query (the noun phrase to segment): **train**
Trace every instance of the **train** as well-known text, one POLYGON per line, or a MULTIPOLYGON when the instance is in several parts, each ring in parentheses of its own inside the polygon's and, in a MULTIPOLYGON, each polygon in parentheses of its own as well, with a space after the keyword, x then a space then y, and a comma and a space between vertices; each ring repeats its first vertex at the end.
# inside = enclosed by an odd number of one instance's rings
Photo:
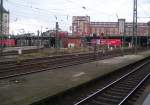
POLYGON ((16 40, 14 39, 0 39, 0 46, 6 47, 5 46, 11 47, 16 46, 16 40))
MULTIPOLYGON (((69 36, 65 37, 60 37, 59 41, 61 46, 59 47, 67 48, 69 44, 70 45, 73 45, 79 47, 83 46, 81 45, 84 44, 88 44, 89 42, 89 45, 95 45, 95 43, 98 45, 117 47, 120 47, 123 43, 122 44, 122 39, 120 38, 102 38, 96 37, 98 38, 88 37, 84 37, 69 36)), ((56 42, 55 41, 55 37, 45 37, 47 36, 42 37, 40 36, 39 38, 35 36, 33 37, 21 37, 5 38, 0 38, 0 47, 12 47, 19 46, 17 47, 22 46, 37 46, 39 42, 40 45, 51 47, 55 47, 56 42)), ((150 39, 148 39, 144 37, 140 39, 140 41, 138 39, 138 43, 140 42, 140 46, 144 47, 149 46, 150 46, 150 39)), ((124 46, 129 46, 130 43, 131 45, 131 38, 126 38, 124 41, 124 46)))

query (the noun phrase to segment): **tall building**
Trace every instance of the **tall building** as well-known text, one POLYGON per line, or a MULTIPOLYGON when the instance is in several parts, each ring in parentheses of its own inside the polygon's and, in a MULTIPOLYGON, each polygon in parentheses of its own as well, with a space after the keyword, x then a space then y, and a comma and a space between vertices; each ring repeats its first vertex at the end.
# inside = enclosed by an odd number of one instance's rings
POLYGON ((110 35, 110 34, 114 35, 118 35, 119 34, 118 29, 118 23, 116 22, 91 22, 90 25, 90 35, 93 35, 91 34, 96 33, 97 35, 101 35, 99 34, 104 33, 104 35, 110 35))
MULTIPOLYGON (((0 5, 0 11, 2 8, 3 12, 3 17, 2 21, 3 19, 2 28, 2 34, 7 35, 9 34, 9 11, 7 11, 4 7, 3 9, 0 5)), ((0 13, 1 15, 1 10, 0 13)))
MULTIPOLYGON (((137 23, 137 35, 140 36, 147 36, 149 31, 149 28, 148 23, 137 23)), ((125 35, 132 36, 133 32, 133 23, 129 22, 126 22, 125 32, 127 34, 125 35)))
MULTIPOLYGON (((73 35, 77 35, 82 36, 80 35, 84 36, 91 35, 94 33, 98 34, 96 35, 101 35, 99 34, 104 33, 104 35, 113 36, 120 36, 124 34, 128 36, 132 36, 133 32, 133 23, 131 22, 126 22, 125 19, 118 19, 118 22, 92 22, 90 21, 90 17, 88 16, 73 16, 72 27, 72 31, 73 35)), ((137 35, 140 36, 146 36, 148 35, 148 31, 149 27, 148 28, 148 23, 138 23, 137 28, 137 35)))
POLYGON ((72 21, 73 19, 72 24, 72 30, 73 34, 80 35, 81 36, 82 35, 86 35, 90 34, 90 29, 89 31, 90 25, 90 17, 88 16, 73 16, 72 21))

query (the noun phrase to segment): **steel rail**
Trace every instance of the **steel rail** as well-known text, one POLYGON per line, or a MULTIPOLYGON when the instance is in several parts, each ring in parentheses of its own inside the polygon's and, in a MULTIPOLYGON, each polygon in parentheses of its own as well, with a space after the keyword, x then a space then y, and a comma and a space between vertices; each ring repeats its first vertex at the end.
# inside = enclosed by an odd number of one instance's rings
POLYGON ((106 54, 104 57, 102 53, 98 53, 97 56, 96 60, 94 57, 94 53, 88 54, 90 53, 85 53, 87 54, 83 54, 71 56, 68 57, 67 55, 65 58, 55 59, 57 60, 52 59, 52 62, 50 58, 50 61, 47 61, 39 63, 30 63, 26 65, 18 65, 17 67, 17 65, 13 67, 6 67, 7 69, 0 71, 1 75, 5 75, 4 76, 0 76, 0 79, 2 79, 16 76, 28 74, 32 74, 33 73, 45 71, 53 69, 60 68, 68 66, 73 66, 71 65, 86 63, 91 61, 109 58, 116 56, 114 53, 113 56, 110 54, 106 54), (31 66, 33 66, 38 64, 39 65, 37 66, 41 66, 39 64, 42 64, 44 63, 47 62, 47 64, 50 64, 47 68, 41 69, 43 67, 40 67, 40 70, 33 70, 36 68, 31 66), (13 75, 11 75, 10 76, 9 72, 12 73, 13 73, 13 75), (8 74, 6 73, 8 73, 9 75, 6 76, 4 73, 8 74), (17 71, 18 69, 18 72, 14 74, 14 72, 17 71), (53 65, 51 68, 50 65, 53 65), (26 72, 25 69, 28 69, 26 72), (56 63, 60 62, 59 63, 59 64, 56 63), (32 70, 29 69, 34 69, 32 70), (61 65, 60 63, 61 61, 61 65), (21 72, 22 71, 24 72, 21 72))
POLYGON ((129 95, 130 97, 132 93, 145 81, 150 75, 150 72, 146 77, 142 79, 140 83, 128 94, 118 105, 122 105, 127 99, 128 97, 129 99, 129 95))
MULTIPOLYGON (((135 68, 130 72, 126 74, 120 78, 106 86, 101 89, 100 89, 94 93, 85 98, 78 102, 73 105, 79 105, 83 103, 84 102, 85 102, 91 98, 95 96, 99 93, 103 91, 116 83, 128 76, 132 73, 138 70, 147 64, 150 63, 150 60, 146 62, 135 68)), ((134 92, 140 85, 141 84, 142 84, 147 77, 149 77, 150 74, 149 74, 143 79, 142 79, 140 83, 126 96, 118 105, 120 105, 134 92)))
MULTIPOLYGON (((12 77, 24 75, 29 74, 36 73, 44 71, 46 71, 54 69, 61 68, 69 66, 71 66, 79 64, 86 63, 90 61, 94 61, 93 57, 89 57, 91 58, 88 57, 87 58, 74 60, 71 62, 70 63, 66 62, 68 64, 62 63, 64 64, 59 64, 52 67, 49 67, 45 69, 34 70, 30 71, 26 71, 21 73, 17 73, 10 75, 5 76, 1 76, 0 79, 3 79, 12 77)), ((14 70, 13 70, 11 71, 16 71, 14 70)))
MULTIPOLYGON (((113 55, 110 50, 108 53, 98 52, 95 59, 94 54, 96 53, 92 53, 76 54, 74 55, 72 54, 68 56, 66 55, 63 59, 63 56, 60 56, 60 59, 58 55, 55 60, 54 58, 56 57, 52 57, 53 59, 49 59, 51 60, 49 62, 47 57, 46 60, 42 59, 44 58, 39 59, 41 60, 41 63, 39 60, 37 63, 32 63, 26 64, 27 62, 25 64, 27 65, 19 65, 11 68, 10 66, 10 68, 8 67, 9 68, 5 67, 8 69, 2 69, 4 70, 0 71, 1 75, 0 74, 0 79, 3 79, 11 77, 19 76, 29 74, 36 73, 44 71, 47 71, 53 69, 65 67, 79 64, 86 63, 91 61, 103 59, 110 58, 117 56, 120 56, 121 55, 118 50, 114 50, 113 55), (40 64, 43 64, 46 63, 46 67, 40 66, 40 64), (42 62, 42 61, 46 61, 44 62, 42 62), (39 69, 36 68, 39 67, 39 69)), ((32 59, 30 60, 32 61, 32 59)))
POLYGON ((12 71, 12 69, 17 70, 15 69, 20 69, 20 67, 25 68, 33 67, 37 65, 44 64, 45 65, 46 64, 50 64, 51 65, 57 62, 59 62, 64 61, 62 62, 73 60, 71 59, 76 60, 80 58, 85 59, 86 59, 86 58, 94 56, 95 55, 89 55, 91 56, 87 55, 83 55, 85 56, 74 56, 62 58, 53 59, 49 59, 40 61, 32 62, 34 63, 30 62, 32 63, 27 63, 19 65, 9 66, 3 65, 6 67, 1 67, 0 69, 0 73, 5 72, 12 71))

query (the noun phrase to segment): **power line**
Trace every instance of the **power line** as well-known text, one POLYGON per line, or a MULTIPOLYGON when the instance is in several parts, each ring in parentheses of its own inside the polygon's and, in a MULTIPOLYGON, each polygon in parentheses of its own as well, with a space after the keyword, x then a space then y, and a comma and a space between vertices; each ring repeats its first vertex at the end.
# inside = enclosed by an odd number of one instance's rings
MULTIPOLYGON (((32 9, 32 10, 36 10, 36 12, 40 10, 40 11, 43 11, 43 13, 45 13, 45 14, 49 14, 49 15, 56 15, 56 12, 53 11, 45 10, 46 9, 36 8, 37 7, 29 6, 29 5, 22 5, 22 4, 14 3, 13 1, 12 3, 17 4, 18 6, 23 6, 23 7, 26 7, 32 9), (51 13, 54 13, 54 14, 51 13)), ((92 11, 96 11, 100 13, 107 15, 108 17, 113 16, 113 14, 109 14, 101 11, 95 10, 93 9, 86 8, 86 10, 92 10, 92 11)), ((62 15, 61 16, 69 16, 68 14, 62 15)), ((57 10, 57 9, 53 9, 53 10, 57 10)), ((71 1, 72 2, 74 3, 74 1, 71 1)), ((83 8, 84 6, 82 6, 83 8)), ((68 1, 68 0, 67 0, 68 1)), ((69 1, 70 1, 70 0, 69 1)), ((75 2, 76 3, 76 2, 75 2)), ((61 10, 61 9, 60 9, 61 10)), ((58 13, 57 13, 58 14, 58 13)))
MULTIPOLYGON (((36 19, 40 16, 39 20, 41 17, 42 16, 43 16, 42 19, 43 21, 43 18, 49 19, 51 17, 48 17, 51 16, 53 16, 57 14, 52 14, 52 12, 48 12, 43 9, 38 8, 34 9, 36 8, 30 8, 30 9, 34 10, 31 12, 26 12, 27 10, 26 9, 23 11, 17 11, 17 10, 15 11, 17 12, 11 11, 15 13, 12 14, 16 14, 14 16, 18 15, 16 16, 21 16, 31 18, 36 17, 32 14, 38 15, 36 18, 36 19), (39 9, 43 11, 41 11, 37 10, 39 9), (30 14, 26 16, 25 14, 30 14), (45 13, 46 15, 44 15, 45 13), (19 15, 18 14, 19 12, 19 15), (21 14, 22 15, 20 15, 20 14, 21 14), (40 14, 40 15, 39 16, 39 14, 40 14), (47 15, 48 15, 50 15, 48 16, 47 15)), ((63 21, 66 16, 66 20, 68 20, 69 15, 58 15, 57 15, 57 17, 60 16, 62 17, 63 16, 63 21)), ((28 8, 30 7, 28 6, 17 4, 17 7, 22 7, 22 6, 26 8, 28 8)), ((53 13, 55 13, 54 11, 53 13)), ((16 6, 15 5, 15 7, 16 7, 16 6)))
MULTIPOLYGON (((24 5, 20 3, 12 2, 10 2, 8 3, 15 4, 15 8, 16 6, 16 5, 20 7, 24 7, 32 10, 41 11, 45 13, 51 14, 50 13, 58 14, 62 14, 58 12, 64 11, 64 9, 49 9, 51 10, 44 9, 37 7, 35 7, 31 5, 24 5)), ((60 16, 67 16, 69 14, 63 14, 60 16)), ((54 14, 52 14, 52 15, 53 15, 54 14)))
POLYGON ((146 14, 144 15, 146 16, 140 16, 142 17, 146 18, 144 17, 150 17, 145 15, 149 14, 149 11, 142 7, 144 6, 142 5, 143 3, 138 2, 138 6, 142 9, 142 13, 146 14))

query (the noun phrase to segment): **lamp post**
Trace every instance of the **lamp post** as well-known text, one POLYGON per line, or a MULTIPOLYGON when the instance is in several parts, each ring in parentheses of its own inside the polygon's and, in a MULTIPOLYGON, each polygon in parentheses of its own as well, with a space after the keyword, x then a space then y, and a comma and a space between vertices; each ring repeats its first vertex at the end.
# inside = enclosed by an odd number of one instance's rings
POLYGON ((134 45, 135 54, 137 54, 137 0, 134 0, 133 13, 133 40, 132 38, 134 45))
POLYGON ((150 30, 150 22, 148 22, 148 28, 147 41, 147 48, 149 48, 149 42, 150 30))
POLYGON ((59 45, 59 35, 58 34, 59 30, 59 26, 57 16, 55 16, 56 22, 56 24, 55 29, 56 27, 55 34, 55 44, 56 52, 58 52, 57 49, 58 51, 59 45))
POLYGON ((122 55, 124 55, 124 51, 125 39, 125 19, 118 19, 119 27, 119 33, 121 37, 122 43, 121 47, 122 55))
MULTIPOLYGON (((81 8, 86 11, 86 7, 84 6, 81 8)), ((85 13, 85 15, 86 15, 86 14, 85 13)))
POLYGON ((57 50, 59 47, 59 37, 58 33, 59 27, 58 22, 56 22, 56 34, 55 45, 57 50))
POLYGON ((25 36, 26 38, 25 34, 25 30, 23 29, 19 29, 19 33, 23 36, 22 37, 20 40, 20 47, 24 46, 23 42, 24 43, 25 36))
POLYGON ((93 33, 94 43, 94 57, 96 60, 96 54, 97 48, 96 43, 97 41, 96 37, 97 37, 96 33, 93 33))
POLYGON ((37 34, 37 49, 39 49, 39 37, 40 31, 38 29, 37 34))
MULTIPOLYGON (((49 38, 47 39, 48 41, 48 46, 46 47, 51 47, 51 36, 49 32, 51 30, 47 27, 46 26, 45 30, 48 34, 45 35, 49 38)), ((42 37, 44 37, 43 35, 42 37)))

